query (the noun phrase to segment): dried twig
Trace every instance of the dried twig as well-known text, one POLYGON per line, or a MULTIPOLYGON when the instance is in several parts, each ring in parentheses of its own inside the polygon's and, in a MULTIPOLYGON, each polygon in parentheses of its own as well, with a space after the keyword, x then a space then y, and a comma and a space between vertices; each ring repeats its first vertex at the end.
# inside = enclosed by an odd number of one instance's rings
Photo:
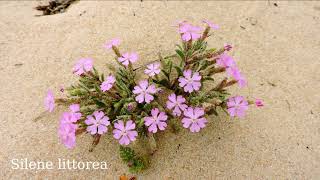
MULTIPOLYGON (((35 7, 36 10, 43 11, 42 17, 43 16, 47 15, 51 15, 64 12, 73 2, 78 1, 76 0, 53 0, 49 2, 49 5, 43 5, 45 6, 38 5, 40 6, 35 7)), ((36 16, 40 16, 42 15, 38 15, 36 16)))

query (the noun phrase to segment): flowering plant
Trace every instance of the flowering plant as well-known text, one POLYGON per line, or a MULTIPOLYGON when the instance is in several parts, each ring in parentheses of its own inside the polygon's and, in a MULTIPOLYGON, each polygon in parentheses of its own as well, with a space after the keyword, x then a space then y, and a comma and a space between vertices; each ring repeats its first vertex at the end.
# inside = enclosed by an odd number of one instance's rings
POLYGON ((115 59, 120 66, 116 69, 111 67, 112 72, 106 76, 98 71, 93 65, 93 60, 89 58, 81 58, 73 68, 73 73, 79 77, 79 82, 66 89, 67 93, 67 98, 55 98, 50 89, 45 100, 46 109, 52 113, 56 104, 69 106, 69 111, 62 114, 60 121, 58 133, 61 141, 67 148, 75 147, 77 135, 85 132, 93 136, 93 143, 90 152, 97 145, 104 134, 112 133, 114 138, 120 145, 120 156, 129 166, 131 171, 138 171, 146 167, 149 159, 136 155, 131 145, 137 140, 148 139, 148 143, 155 144, 154 134, 170 129, 175 131, 181 127, 185 128, 192 133, 199 132, 210 122, 208 116, 212 114, 217 116, 219 107, 233 117, 244 117, 249 104, 254 104, 258 107, 264 106, 262 100, 251 101, 240 95, 231 96, 226 89, 236 83, 241 88, 245 87, 247 83, 243 75, 239 70, 234 59, 227 53, 232 49, 232 45, 225 45, 221 49, 208 48, 206 40, 210 35, 210 31, 218 29, 218 26, 208 21, 202 21, 206 24, 205 28, 199 27, 184 21, 177 24, 182 43, 176 46, 175 54, 163 57, 159 54, 159 59, 142 67, 134 67, 135 62, 139 60, 137 52, 121 52, 119 48, 121 41, 118 39, 114 39, 104 45, 107 50, 112 49, 116 55, 115 59), (144 68, 145 78, 137 81, 140 68, 144 68), (225 71, 228 76, 220 80, 214 76, 225 71))

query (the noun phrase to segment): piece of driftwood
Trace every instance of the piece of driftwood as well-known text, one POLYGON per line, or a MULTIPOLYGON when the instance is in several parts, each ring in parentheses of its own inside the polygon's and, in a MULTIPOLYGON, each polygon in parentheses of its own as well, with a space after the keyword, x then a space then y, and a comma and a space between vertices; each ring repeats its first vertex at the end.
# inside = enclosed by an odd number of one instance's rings
MULTIPOLYGON (((59 13, 61 13, 65 12, 68 7, 74 2, 78 0, 51 0, 50 2, 49 0, 49 5, 40 5, 34 8, 37 10, 42 11, 43 11, 43 16, 47 15, 51 15, 59 13)), ((37 15, 40 16, 42 15, 37 15)))

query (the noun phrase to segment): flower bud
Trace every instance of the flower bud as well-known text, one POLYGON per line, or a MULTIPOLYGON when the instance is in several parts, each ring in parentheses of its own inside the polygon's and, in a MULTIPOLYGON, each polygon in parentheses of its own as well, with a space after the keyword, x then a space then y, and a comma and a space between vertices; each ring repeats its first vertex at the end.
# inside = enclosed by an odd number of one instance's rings
POLYGON ((137 106, 137 103, 135 102, 129 102, 131 103, 127 104, 127 110, 131 112, 135 110, 137 106))
POLYGON ((260 99, 256 99, 255 102, 256 107, 263 107, 264 105, 263 101, 260 99))
POLYGON ((232 49, 232 45, 229 44, 225 44, 224 47, 225 52, 226 51, 230 51, 232 49))

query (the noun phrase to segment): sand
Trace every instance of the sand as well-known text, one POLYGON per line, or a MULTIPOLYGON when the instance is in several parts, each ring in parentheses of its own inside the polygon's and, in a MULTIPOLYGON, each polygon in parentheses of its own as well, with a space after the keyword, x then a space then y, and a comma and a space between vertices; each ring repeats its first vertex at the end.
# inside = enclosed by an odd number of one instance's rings
POLYGON ((199 133, 193 134, 184 129, 177 134, 169 133, 160 136, 159 149, 153 158, 151 167, 143 173, 135 175, 142 179, 320 179, 320 61, 319 57, 320 43, 320 2, 310 2, 259 1, 251 2, 214 2, 210 1, 178 2, 145 1, 141 2, 81 1, 71 6, 66 13, 42 17, 34 17, 40 13, 33 9, 40 2, 32 1, 0 1, 0 83, 0 136, 1 140, 0 155, 0 173, 4 179, 43 179, 116 179, 123 174, 129 174, 126 166, 119 159, 117 142, 109 135, 104 137, 92 153, 87 152, 92 139, 85 134, 77 139, 77 147, 69 151, 59 143, 56 131, 59 117, 64 108, 58 108, 53 114, 49 114, 37 122, 32 120, 44 111, 43 100, 48 87, 53 89, 56 95, 62 95, 59 91, 60 85, 68 86, 77 79, 71 72, 74 62, 81 57, 93 57, 98 70, 106 70, 105 64, 116 64, 112 58, 113 54, 103 49, 102 45, 105 41, 114 37, 121 37, 123 41, 121 48, 128 51, 135 50, 141 55, 140 64, 153 60, 159 51, 164 54, 173 52, 174 45, 179 39, 175 28, 171 26, 174 21, 184 19, 196 23, 205 18, 213 21, 222 27, 208 42, 212 47, 220 47, 227 41, 235 46, 231 54, 237 59, 239 66, 249 81, 248 88, 240 90, 236 87, 231 89, 232 93, 262 98, 266 105, 262 109, 251 108, 244 119, 232 119, 223 115, 219 117, 211 116, 209 125, 199 133), (15 158, 26 158, 37 161, 56 161, 60 158, 82 161, 107 161, 109 170, 11 170, 11 160, 15 158))

